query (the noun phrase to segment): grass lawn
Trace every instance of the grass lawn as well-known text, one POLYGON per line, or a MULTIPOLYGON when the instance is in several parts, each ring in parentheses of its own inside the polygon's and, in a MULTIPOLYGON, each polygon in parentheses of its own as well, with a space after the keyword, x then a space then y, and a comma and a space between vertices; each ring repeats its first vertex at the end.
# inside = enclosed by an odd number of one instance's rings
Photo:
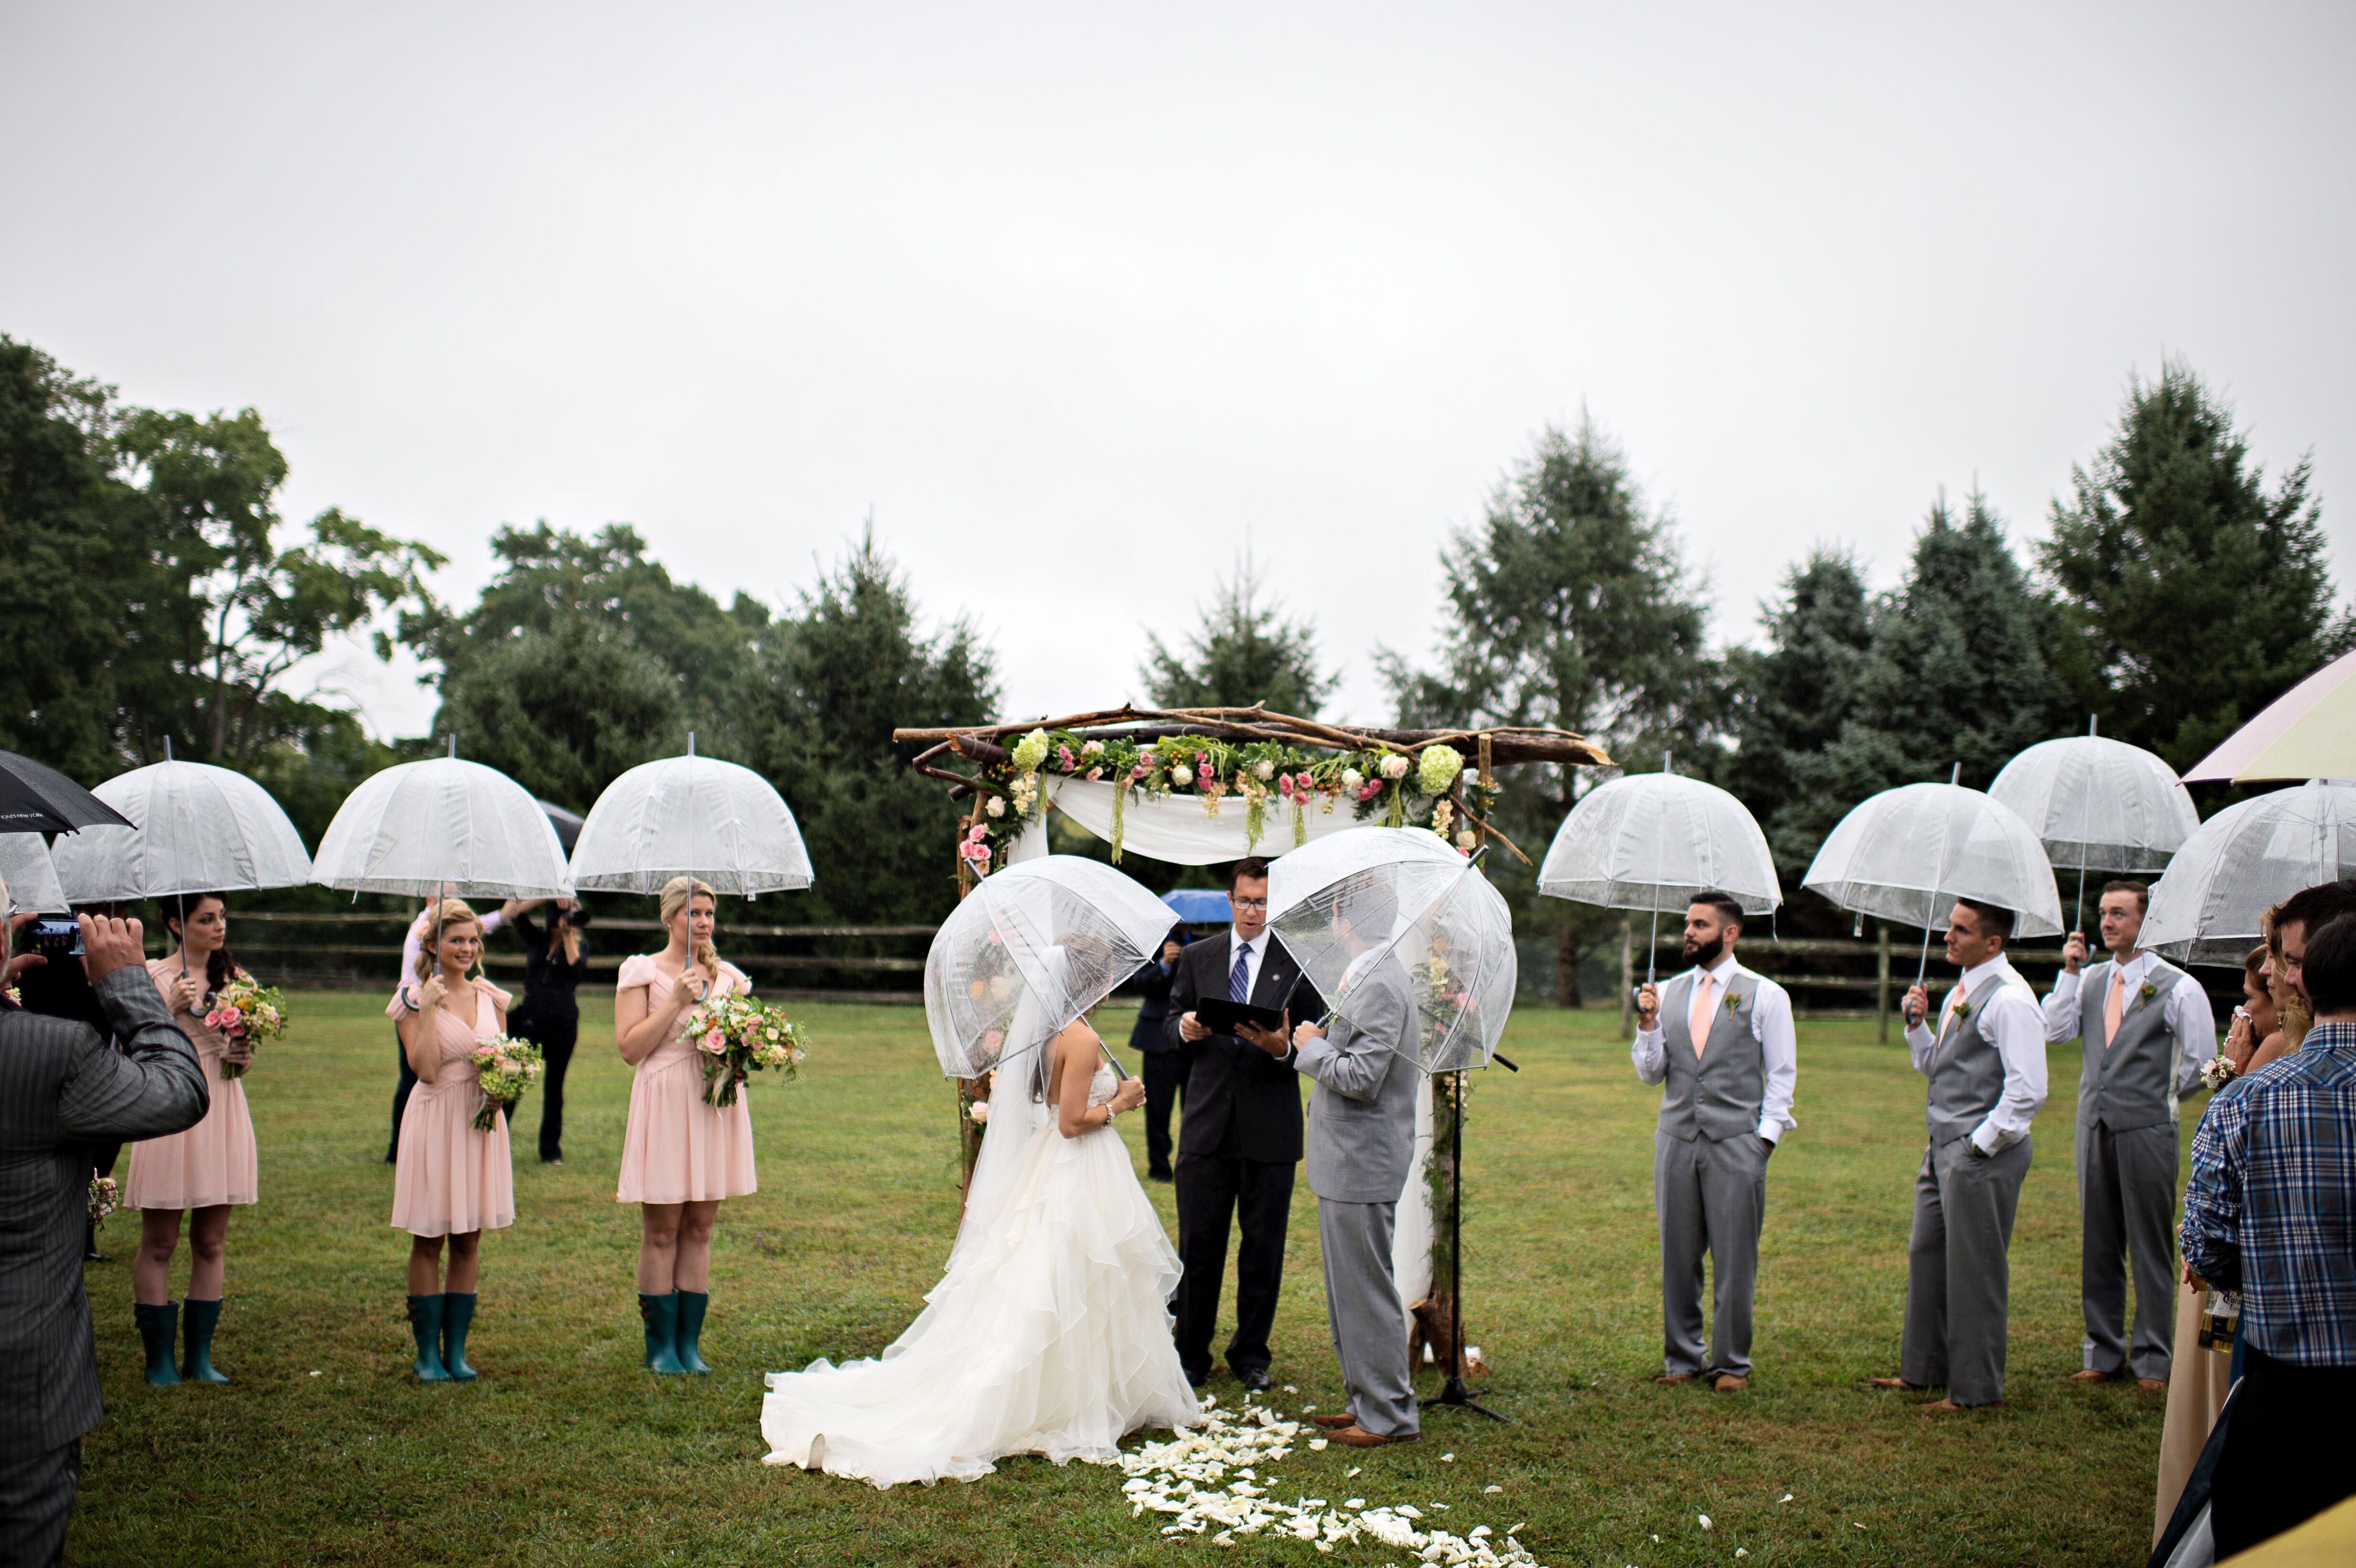
MULTIPOLYGON (((637 1214, 612 1201, 629 1077, 612 1047, 607 1006, 591 1006, 568 1091, 567 1166, 543 1168, 530 1154, 538 1104, 520 1107, 516 1228, 486 1238, 472 1386, 416 1386, 403 1311, 405 1236, 388 1228, 391 1171, 380 1162, 392 1076, 391 1028, 368 997, 308 993, 293 998, 296 1028, 249 1076, 265 1198, 231 1221, 226 1306, 214 1353, 234 1385, 148 1389, 129 1304, 133 1216, 109 1223, 114 1262, 88 1269, 110 1417, 91 1437, 68 1561, 79 1563, 1163 1563, 1318 1560, 1309 1546, 1257 1537, 1226 1553, 1205 1539, 1168 1541, 1122 1503, 1118 1471, 1019 1457, 979 1483, 892 1491, 760 1465, 761 1372, 880 1351, 910 1320, 944 1260, 956 1218, 954 1112, 915 1008, 806 1006, 813 1054, 798 1083, 752 1088, 763 1191, 725 1206, 715 1246, 710 1380, 655 1380, 642 1370, 633 1278, 637 1214)), ((1480 1078, 1468 1126, 1467 1317, 1511 1425, 1437 1411, 1420 1445, 1369 1454, 1296 1452, 1269 1472, 1276 1495, 1454 1505, 1451 1528, 1514 1525, 1543 1562, 1564 1564, 1784 1563, 2133 1563, 2147 1552, 2163 1396, 2061 1382, 2078 1364, 2077 1243, 2069 1137, 2075 1050, 2059 1052, 2014 1243, 2010 1381, 2003 1411, 1944 1419, 1861 1383, 1896 1367, 1912 1179, 1923 1140, 1921 1079, 1863 1023, 1803 1023, 1797 1130, 1771 1166, 1752 1389, 1741 1397, 1658 1387, 1658 1283, 1649 1184, 1654 1092, 1637 1084, 1610 1015, 1528 1008, 1505 1042, 1524 1071, 1480 1078)), ((1313 1200, 1300 1183, 1274 1346, 1284 1408, 1340 1403, 1323 1312, 1313 1200)), ((1401 1563, 1408 1554, 1368 1542, 1334 1552, 1338 1562, 1401 1563)), ((1141 1119, 1118 1123, 1143 1172, 1141 1119)), ((1108 1008, 1099 1027, 1125 1040, 1128 1016, 1108 1008)), ((1171 1188, 1148 1189, 1174 1230, 1171 1188)))

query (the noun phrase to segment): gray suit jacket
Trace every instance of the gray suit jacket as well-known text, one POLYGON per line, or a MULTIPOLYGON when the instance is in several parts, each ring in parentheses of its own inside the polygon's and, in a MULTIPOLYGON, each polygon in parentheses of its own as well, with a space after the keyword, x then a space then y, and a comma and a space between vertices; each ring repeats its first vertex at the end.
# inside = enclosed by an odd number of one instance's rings
POLYGON ((82 1275, 91 1143, 166 1136, 196 1125, 209 1111, 209 1089, 194 1047, 174 1022, 145 967, 134 965, 103 977, 95 991, 122 1043, 121 1052, 85 1023, 13 1010, 0 1013, 0 1459, 13 1460, 55 1450, 88 1433, 102 1414, 91 1317, 82 1275))
POLYGON ((1387 957, 1348 988, 1349 1006, 1358 1023, 1337 1017, 1327 1038, 1309 1041, 1297 1054, 1296 1068, 1313 1081, 1307 1130, 1306 1168, 1312 1189, 1319 1198, 1341 1202, 1396 1203, 1403 1192, 1412 1162, 1416 1101, 1420 1075, 1414 1061, 1399 1054, 1419 1025, 1412 984, 1400 964, 1387 957))

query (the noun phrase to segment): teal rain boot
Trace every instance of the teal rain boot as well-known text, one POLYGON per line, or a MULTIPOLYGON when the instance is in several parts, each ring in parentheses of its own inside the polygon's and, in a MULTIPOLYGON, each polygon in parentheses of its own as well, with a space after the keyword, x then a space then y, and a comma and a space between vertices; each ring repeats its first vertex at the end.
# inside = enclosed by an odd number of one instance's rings
POLYGON ((185 1354, 180 1371, 182 1378, 188 1381, 225 1385, 232 1380, 213 1367, 209 1353, 223 1302, 218 1297, 209 1301, 191 1298, 185 1301, 185 1354))
POLYGON ((182 1380, 174 1366, 174 1346, 177 1329, 178 1311, 177 1304, 167 1302, 159 1306, 134 1302, 134 1316, 145 1349, 145 1381, 155 1386, 177 1385, 182 1380))
POLYGON ((444 1294, 442 1360, 453 1381, 473 1381, 478 1375, 465 1360, 466 1341, 477 1305, 477 1293, 450 1293, 444 1294))
POLYGON ((700 1336, 709 1305, 709 1293, 680 1290, 675 1293, 678 1304, 676 1345, 677 1361, 685 1371, 699 1375, 708 1375, 713 1369, 700 1356, 700 1336))
POLYGON ((407 1297, 409 1316, 416 1346, 415 1374, 421 1383, 452 1381, 444 1366, 439 1348, 444 1318, 444 1298, 441 1294, 411 1295, 407 1297))
POLYGON ((639 1294, 640 1311, 645 1323, 646 1367, 659 1375, 677 1375, 685 1371, 675 1351, 680 1299, 676 1292, 661 1295, 639 1294))

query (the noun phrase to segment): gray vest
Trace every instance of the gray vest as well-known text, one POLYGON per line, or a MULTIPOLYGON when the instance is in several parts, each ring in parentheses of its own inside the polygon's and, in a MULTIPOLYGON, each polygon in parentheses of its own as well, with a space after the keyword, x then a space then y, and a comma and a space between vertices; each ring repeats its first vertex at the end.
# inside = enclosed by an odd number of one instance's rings
POLYGON ((1952 1021, 1954 992, 1944 998, 1938 1018, 1940 1030, 1930 1062, 1925 1119, 1931 1142, 1939 1147, 1972 1133, 1994 1109, 2002 1094, 2003 1065, 1992 1036, 1986 1031, 1987 1002, 2008 978, 2000 967, 1980 982, 1965 998, 1970 1011, 1959 1025, 1952 1021))
POLYGON ((1687 1019, 1697 976, 1689 974, 1671 982, 1663 994, 1662 1011, 1666 1072, 1659 1116, 1659 1128, 1687 1143, 1700 1136, 1718 1142, 1741 1136, 1756 1136, 1764 1093, 1763 1051, 1753 1033, 1757 978, 1739 970, 1729 982, 1725 995, 1714 1002, 1712 1021, 1702 1053, 1697 1058, 1687 1019))
POLYGON ((2083 1061, 2078 1104, 2078 1124, 2084 1128, 2102 1124, 2116 1133, 2176 1122, 2179 1113, 2174 1091, 2177 1043, 2165 1020, 2165 1002, 2183 973, 2157 960, 2144 980, 2124 996, 2119 1029, 2106 1051, 2102 1036, 2105 1003, 2115 963, 2108 960, 2085 971, 2079 992, 2083 1061), (2144 984, 2155 987, 2147 1002, 2141 996, 2144 984))

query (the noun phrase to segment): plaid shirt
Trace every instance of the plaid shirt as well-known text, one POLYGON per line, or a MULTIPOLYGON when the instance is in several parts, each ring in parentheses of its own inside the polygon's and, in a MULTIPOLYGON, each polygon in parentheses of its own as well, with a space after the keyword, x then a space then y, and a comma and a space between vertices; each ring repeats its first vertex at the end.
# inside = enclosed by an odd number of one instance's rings
POLYGON ((2181 1231, 2183 1255, 2194 1273, 2213 1285, 2242 1291, 2242 1336, 2254 1348, 2281 1360, 2309 1366, 2356 1367, 2356 1022, 2316 1025, 2298 1051, 2235 1083, 2213 1098, 2195 1134, 2181 1231))

